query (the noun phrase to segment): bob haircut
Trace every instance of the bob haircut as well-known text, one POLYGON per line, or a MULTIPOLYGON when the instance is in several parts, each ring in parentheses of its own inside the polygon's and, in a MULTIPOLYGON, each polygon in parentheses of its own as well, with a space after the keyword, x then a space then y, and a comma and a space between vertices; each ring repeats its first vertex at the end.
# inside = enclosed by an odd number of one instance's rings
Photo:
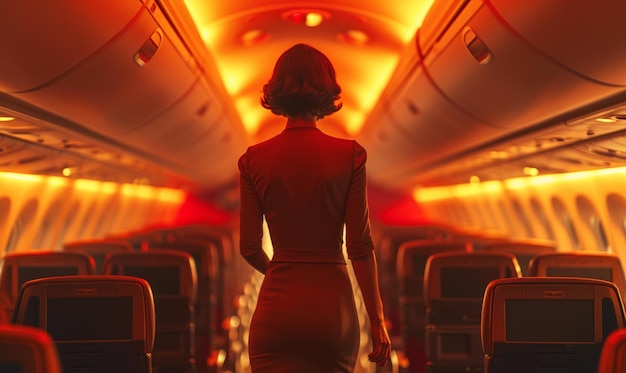
POLYGON ((296 44, 287 50, 278 58, 271 79, 263 87, 261 101, 261 105, 275 114, 290 117, 297 117, 312 114, 316 119, 320 119, 337 111, 342 107, 342 103, 335 104, 335 101, 339 100, 341 89, 336 80, 334 67, 328 58, 321 52, 307 44, 296 44))

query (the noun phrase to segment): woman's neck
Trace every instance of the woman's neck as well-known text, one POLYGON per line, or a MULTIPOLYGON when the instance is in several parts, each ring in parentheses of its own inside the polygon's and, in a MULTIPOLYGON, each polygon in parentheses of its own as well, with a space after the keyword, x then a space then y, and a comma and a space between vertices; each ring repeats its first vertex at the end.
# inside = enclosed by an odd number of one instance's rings
POLYGON ((286 126, 287 128, 300 127, 311 127, 315 128, 316 127, 316 123, 315 119, 312 115, 308 115, 306 116, 292 117, 288 117, 287 123, 286 126))

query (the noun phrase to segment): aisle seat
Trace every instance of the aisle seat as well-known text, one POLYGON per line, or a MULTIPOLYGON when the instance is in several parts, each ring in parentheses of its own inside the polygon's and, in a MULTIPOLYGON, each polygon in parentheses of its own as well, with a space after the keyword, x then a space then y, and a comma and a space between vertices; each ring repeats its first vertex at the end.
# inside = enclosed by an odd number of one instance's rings
POLYGON ((499 278, 521 277, 521 271, 515 256, 506 253, 464 252, 449 252, 430 255, 427 261, 424 278, 424 295, 426 307, 426 332, 425 343, 428 372, 434 373, 443 372, 483 372, 484 355, 481 343, 481 310, 484 293, 488 283, 499 278))
POLYGON ((154 302, 151 289, 146 281, 137 277, 92 275, 88 276, 77 275, 50 277, 32 280, 25 283, 17 301, 12 323, 39 328, 51 335, 57 348, 61 362, 63 373, 106 372, 133 373, 152 373, 152 352, 154 344, 155 328, 154 302))
POLYGON ((596 372, 603 343, 610 333, 625 326, 624 310, 618 288, 614 283, 602 280, 570 277, 523 277, 521 278, 498 279, 489 283, 485 292, 481 319, 485 373, 546 373, 550 372, 571 373, 583 373, 596 372))
POLYGON ((74 275, 91 275, 95 274, 95 263, 92 257, 84 253, 63 252, 55 251, 39 251, 35 252, 17 252, 7 253, 0 261, 0 293, 2 293, 10 300, 10 307, 4 311, 8 314, 12 314, 13 308, 21 290, 22 285, 29 280, 46 277, 74 275))
POLYGON ((119 252, 129 252, 133 251, 133 248, 129 241, 118 239, 95 239, 93 240, 86 240, 67 242, 63 244, 63 251, 72 252, 82 252, 87 254, 94 258, 96 269, 96 273, 102 274, 102 265, 107 254, 119 252))
POLYGON ((8 325, 0 325, 0 372, 5 373, 61 373, 61 365, 56 347, 50 335, 41 329, 20 325, 6 324, 8 325))
POLYGON ((503 252, 510 253, 516 256, 522 272, 522 276, 528 275, 528 269, 530 260, 537 254, 547 252, 556 252, 557 248, 555 243, 551 241, 543 241, 534 240, 530 241, 514 241, 494 243, 489 244, 483 247, 483 251, 490 252, 503 252))
POLYGON ((195 312, 194 308, 197 294, 197 275, 196 268, 193 258, 189 254, 172 250, 153 250, 141 252, 116 253, 108 256, 103 265, 103 272, 108 275, 115 275, 134 276, 145 279, 149 284, 153 292, 156 317, 156 328, 155 343, 153 353, 153 365, 155 373, 166 372, 196 372, 195 352, 195 312))
POLYGON ((626 293, 626 281, 624 271, 619 257, 612 254, 597 252, 590 252, 570 251, 566 252, 541 253, 534 256, 529 265, 528 276, 565 277, 573 277, 594 278, 609 281, 615 283, 619 289, 623 300, 626 293))
POLYGON ((601 352, 599 365, 597 373, 621 373, 626 372, 626 328, 616 330, 609 335, 604 344, 601 352))

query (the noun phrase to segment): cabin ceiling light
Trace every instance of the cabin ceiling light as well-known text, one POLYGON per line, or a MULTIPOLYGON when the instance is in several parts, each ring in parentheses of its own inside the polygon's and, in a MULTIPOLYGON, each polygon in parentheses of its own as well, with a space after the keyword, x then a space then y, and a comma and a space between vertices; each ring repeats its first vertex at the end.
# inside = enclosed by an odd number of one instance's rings
POLYGON ((282 18, 290 21, 296 24, 300 25, 304 25, 308 27, 317 27, 330 18, 330 14, 327 12, 316 10, 301 10, 293 10, 283 13, 282 18))
POLYGON ((337 37, 339 41, 358 46, 363 46, 369 41, 369 37, 366 33, 359 30, 349 30, 339 34, 337 37))
POLYGON ((612 123, 617 122, 617 119, 615 118, 595 118, 596 122, 605 123, 612 123))
POLYGON ((535 176, 539 175, 539 171, 537 168, 533 167, 524 167, 522 171, 524 175, 529 176, 535 176))
POLYGON ((254 29, 246 32, 241 36, 241 41, 244 46, 250 46, 262 43, 262 42, 266 41, 270 38, 270 34, 262 30, 258 29, 254 29))

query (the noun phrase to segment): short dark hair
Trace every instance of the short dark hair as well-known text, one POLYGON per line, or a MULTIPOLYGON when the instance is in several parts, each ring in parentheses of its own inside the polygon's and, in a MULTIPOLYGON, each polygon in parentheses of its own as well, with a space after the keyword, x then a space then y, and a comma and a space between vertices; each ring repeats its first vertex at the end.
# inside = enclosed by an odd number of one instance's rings
POLYGON ((320 119, 337 111, 342 107, 342 103, 334 104, 340 98, 341 88, 336 81, 335 70, 329 59, 320 51, 306 44, 296 44, 287 50, 278 58, 271 78, 263 87, 261 101, 262 106, 277 115, 290 116, 300 116, 308 114, 313 115, 316 119, 320 119))

